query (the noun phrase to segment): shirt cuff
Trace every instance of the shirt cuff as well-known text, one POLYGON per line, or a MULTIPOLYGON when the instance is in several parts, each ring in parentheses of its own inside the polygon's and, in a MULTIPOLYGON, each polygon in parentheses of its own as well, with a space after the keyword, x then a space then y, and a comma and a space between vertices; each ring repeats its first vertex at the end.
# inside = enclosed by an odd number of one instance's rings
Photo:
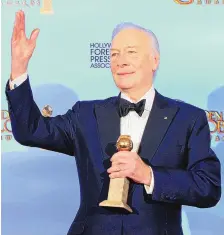
POLYGON ((146 189, 147 194, 152 194, 154 187, 154 179, 153 170, 152 172, 152 177, 151 175, 152 179, 151 177, 151 182, 150 186, 146 185, 144 185, 145 191, 146 189))
POLYGON ((14 89, 20 85, 27 79, 28 74, 26 71, 25 73, 21 75, 13 80, 9 79, 9 82, 10 90, 14 89))

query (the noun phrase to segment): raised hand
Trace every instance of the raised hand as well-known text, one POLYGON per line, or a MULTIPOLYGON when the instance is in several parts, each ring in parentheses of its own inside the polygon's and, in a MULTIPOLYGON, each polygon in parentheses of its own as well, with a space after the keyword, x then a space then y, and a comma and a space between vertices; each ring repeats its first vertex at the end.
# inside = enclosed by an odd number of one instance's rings
POLYGON ((11 78, 12 80, 19 76, 27 71, 28 64, 31 57, 36 46, 36 41, 40 30, 38 29, 34 29, 31 34, 29 39, 26 37, 25 30, 25 16, 24 12, 21 10, 16 13, 15 22, 12 35, 11 42, 11 78))

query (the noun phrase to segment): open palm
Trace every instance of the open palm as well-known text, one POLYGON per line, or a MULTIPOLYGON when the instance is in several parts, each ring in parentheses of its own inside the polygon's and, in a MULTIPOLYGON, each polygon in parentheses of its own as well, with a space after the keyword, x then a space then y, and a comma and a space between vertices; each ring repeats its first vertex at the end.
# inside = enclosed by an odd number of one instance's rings
POLYGON ((12 66, 12 73, 16 74, 17 73, 22 72, 22 70, 26 70, 28 65, 29 60, 31 57, 36 46, 36 41, 39 33, 39 29, 34 29, 31 34, 29 39, 26 37, 25 30, 25 15, 23 11, 22 10, 18 12, 17 11, 16 15, 11 42, 11 46, 12 66))

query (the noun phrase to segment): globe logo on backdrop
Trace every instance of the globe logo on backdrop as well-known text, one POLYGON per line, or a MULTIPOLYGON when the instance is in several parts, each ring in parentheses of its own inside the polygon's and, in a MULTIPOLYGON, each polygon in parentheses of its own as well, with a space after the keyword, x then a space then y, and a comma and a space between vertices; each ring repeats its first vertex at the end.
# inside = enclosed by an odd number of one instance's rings
POLYGON ((45 105, 42 110, 42 115, 45 117, 51 117, 53 112, 53 108, 49 105, 45 105))

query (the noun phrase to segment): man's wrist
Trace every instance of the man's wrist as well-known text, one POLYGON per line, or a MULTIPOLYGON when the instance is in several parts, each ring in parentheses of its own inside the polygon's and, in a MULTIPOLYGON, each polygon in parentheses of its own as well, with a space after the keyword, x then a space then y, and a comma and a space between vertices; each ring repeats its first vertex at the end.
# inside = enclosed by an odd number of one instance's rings
POLYGON ((26 70, 21 70, 21 72, 11 72, 10 76, 10 80, 12 81, 19 77, 25 73, 26 73, 27 70, 25 69, 26 70))
POLYGON ((20 65, 12 65, 10 77, 10 78, 12 82, 15 78, 19 77, 27 71, 27 63, 22 64, 24 65, 18 64, 20 65))

